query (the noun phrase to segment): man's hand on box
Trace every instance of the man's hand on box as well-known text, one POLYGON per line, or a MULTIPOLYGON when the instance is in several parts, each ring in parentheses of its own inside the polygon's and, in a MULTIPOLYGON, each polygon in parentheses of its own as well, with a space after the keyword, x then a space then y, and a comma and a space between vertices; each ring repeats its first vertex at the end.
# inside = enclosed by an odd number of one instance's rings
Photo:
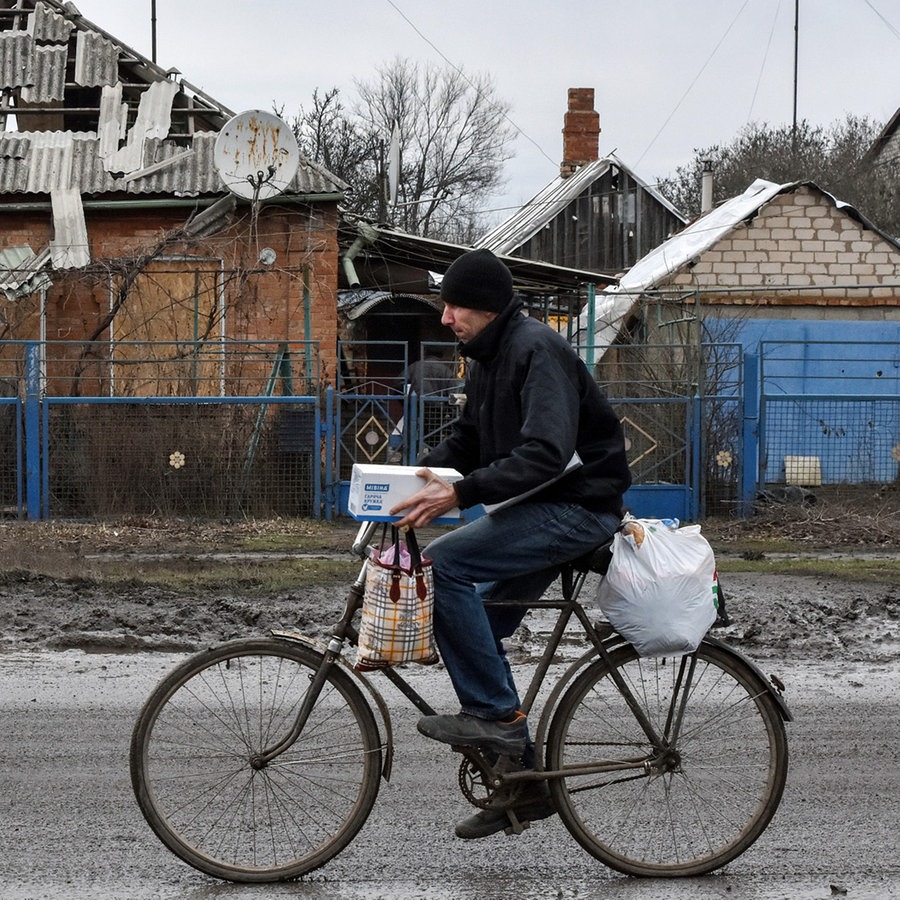
POLYGON ((451 484, 426 467, 417 471, 416 475, 426 481, 423 488, 390 510, 390 515, 404 515, 396 526, 422 527, 456 507, 459 502, 455 489, 451 484))

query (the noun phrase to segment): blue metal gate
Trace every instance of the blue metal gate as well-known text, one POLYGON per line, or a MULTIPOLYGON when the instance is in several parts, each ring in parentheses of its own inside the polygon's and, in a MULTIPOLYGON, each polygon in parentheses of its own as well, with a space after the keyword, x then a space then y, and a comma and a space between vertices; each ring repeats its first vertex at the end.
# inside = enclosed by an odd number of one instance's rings
MULTIPOLYGON (((710 345, 702 350, 703 376, 697 376, 697 361, 685 375, 684 348, 668 345, 656 348, 637 347, 629 360, 621 350, 614 368, 622 377, 602 383, 623 423, 635 484, 625 497, 627 507, 637 516, 676 517, 684 521, 696 521, 710 504, 732 511, 740 505, 739 492, 742 481, 742 379, 740 347, 733 345, 710 345), (653 377, 652 370, 665 356, 668 373, 679 375, 664 382, 653 377)), ((335 416, 336 458, 331 482, 336 486, 334 513, 346 513, 350 473, 353 462, 413 464, 423 449, 440 441, 456 415, 456 396, 454 390, 417 394, 404 380, 406 345, 402 342, 361 342, 342 345, 343 373, 338 385, 335 416)), ((421 347, 420 358, 425 358, 427 347, 421 347)))
POLYGON ((900 458, 900 344, 896 341, 873 342, 785 341, 761 342, 759 484, 762 489, 774 485, 791 485, 809 489, 832 485, 886 484, 897 481, 900 458))

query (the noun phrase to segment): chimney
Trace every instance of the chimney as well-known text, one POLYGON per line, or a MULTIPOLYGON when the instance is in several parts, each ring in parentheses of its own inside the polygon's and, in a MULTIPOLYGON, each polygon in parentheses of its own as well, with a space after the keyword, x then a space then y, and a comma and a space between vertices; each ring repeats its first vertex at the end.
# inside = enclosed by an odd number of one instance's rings
POLYGON ((700 210, 701 214, 705 214, 713 209, 713 179, 714 175, 711 160, 703 160, 702 163, 703 168, 701 174, 701 206, 700 210))
POLYGON ((594 109, 594 88, 569 88, 568 93, 568 110, 564 117, 563 138, 563 158, 560 168, 560 175, 564 178, 568 178, 580 167, 599 158, 599 136, 600 132, 599 115, 594 109))

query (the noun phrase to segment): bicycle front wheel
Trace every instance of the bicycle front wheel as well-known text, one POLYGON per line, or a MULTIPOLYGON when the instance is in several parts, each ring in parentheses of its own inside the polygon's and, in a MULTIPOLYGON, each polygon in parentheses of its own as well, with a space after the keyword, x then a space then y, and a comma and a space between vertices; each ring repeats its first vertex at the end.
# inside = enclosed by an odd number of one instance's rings
POLYGON ((327 862, 345 847, 364 824, 378 793, 382 753, 375 719, 365 697, 347 673, 333 666, 299 737, 282 753, 261 767, 257 756, 289 735, 314 674, 322 666, 323 656, 310 648, 271 638, 225 644, 192 657, 164 678, 145 703, 133 731, 130 760, 132 782, 137 801, 149 825, 168 848, 188 864, 214 877, 243 883, 294 879, 327 862))
POLYGON ((741 854, 758 838, 777 810, 786 780, 788 753, 783 719, 774 699, 751 668, 733 653, 705 642, 692 657, 668 659, 640 658, 629 645, 612 653, 611 666, 601 659, 586 669, 566 692, 552 721, 547 748, 547 767, 553 771, 581 765, 582 771, 551 782, 554 800, 569 831, 587 851, 616 871, 639 876, 693 876, 716 870, 741 854), (651 742, 612 676, 618 673, 658 738, 651 742))

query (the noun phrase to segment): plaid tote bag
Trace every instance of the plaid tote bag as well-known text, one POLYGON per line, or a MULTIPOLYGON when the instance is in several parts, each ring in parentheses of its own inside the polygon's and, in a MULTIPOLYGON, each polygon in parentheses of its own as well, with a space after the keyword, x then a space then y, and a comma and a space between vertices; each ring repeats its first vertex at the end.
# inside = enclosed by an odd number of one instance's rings
POLYGON ((433 605, 434 593, 431 561, 421 556, 413 530, 409 528, 403 541, 397 528, 391 527, 391 544, 386 546, 383 532, 381 549, 370 548, 367 566, 356 665, 356 670, 369 671, 409 662, 432 664, 438 661, 433 634, 433 605))

